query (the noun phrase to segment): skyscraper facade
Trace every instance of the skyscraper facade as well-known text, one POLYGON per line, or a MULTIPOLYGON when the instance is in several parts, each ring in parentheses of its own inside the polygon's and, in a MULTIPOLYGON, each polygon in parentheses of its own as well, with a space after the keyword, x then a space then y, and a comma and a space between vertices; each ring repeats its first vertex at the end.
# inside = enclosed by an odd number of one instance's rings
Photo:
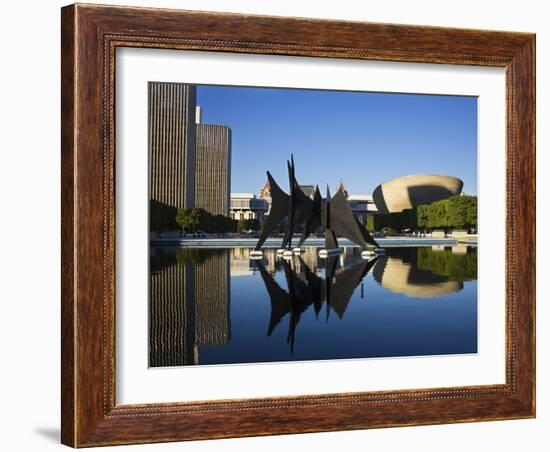
POLYGON ((152 367, 181 366, 195 363, 195 304, 193 303, 195 290, 195 269, 191 264, 179 265, 174 256, 164 256, 156 249, 151 256, 151 266, 149 294, 149 365, 152 367))
POLYGON ((229 216, 230 207, 231 167, 231 130, 228 126, 205 124, 196 124, 196 149, 195 172, 195 207, 201 208, 215 215, 219 214, 229 216))
POLYGON ((231 335, 230 312, 230 252, 218 250, 203 254, 199 262, 192 252, 183 252, 178 256, 156 249, 151 256, 150 294, 149 307, 149 366, 154 367, 164 367, 200 364, 200 347, 224 346, 228 343, 231 335))
POLYGON ((151 201, 158 205, 173 209, 192 208, 195 203, 195 163, 196 123, 195 119, 196 103, 196 86, 180 83, 149 82, 148 86, 149 124, 149 196, 151 201))
POLYGON ((230 256, 229 252, 212 251, 204 261, 194 265, 195 273, 194 287, 195 291, 195 338, 197 346, 222 346, 229 343, 230 335, 230 256))

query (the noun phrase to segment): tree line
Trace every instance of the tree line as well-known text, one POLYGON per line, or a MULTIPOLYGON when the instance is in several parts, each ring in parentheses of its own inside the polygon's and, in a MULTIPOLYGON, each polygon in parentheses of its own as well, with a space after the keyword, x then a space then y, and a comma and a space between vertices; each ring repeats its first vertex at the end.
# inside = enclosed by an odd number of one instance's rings
POLYGON ((215 215, 201 208, 194 208, 190 209, 179 209, 176 215, 176 222, 183 231, 190 232, 202 231, 208 233, 225 233, 234 232, 257 231, 261 228, 258 220, 254 219, 245 219, 235 220, 229 217, 219 214, 215 215))
MULTIPOLYGON (((431 247, 420 247, 392 248, 386 248, 386 256, 389 258, 397 258, 419 270, 428 271, 436 275, 456 281, 468 281, 477 279, 477 247, 467 246, 460 252, 454 252, 450 246, 435 250, 431 247)), ((419 273, 411 276, 421 278, 423 274, 419 273)))
POLYGON ((181 229, 188 233, 195 233, 200 231, 208 233, 226 233, 235 232, 256 231, 260 230, 261 226, 259 221, 254 219, 245 219, 235 220, 231 218, 220 214, 215 215, 201 208, 183 209, 178 209, 157 201, 152 200, 150 203, 150 230, 164 231, 181 229))
POLYGON ((399 213, 381 214, 369 216, 365 225, 369 231, 381 231, 388 230, 403 231, 407 230, 412 231, 429 231, 435 229, 440 229, 446 231, 453 229, 464 230, 471 232, 477 231, 477 196, 459 195, 424 205, 420 205, 416 208, 406 209, 399 213))
POLYGON ((447 248, 441 251, 434 251, 428 247, 417 247, 417 268, 421 270, 428 270, 441 276, 449 277, 454 280, 461 281, 477 280, 477 248, 468 249, 466 253, 462 254, 454 254, 451 249, 447 248))
MULTIPOLYGON (((420 206, 397 213, 372 215, 368 216, 365 226, 370 232, 377 231, 385 232, 390 235, 398 231, 405 231, 424 232, 439 229, 447 231, 454 229, 465 230, 470 233, 477 231, 477 196, 457 195, 447 199, 420 206)), ((214 215, 201 208, 183 209, 179 210, 157 201, 150 201, 150 229, 160 231, 181 229, 189 233, 201 231, 208 233, 220 233, 258 231, 263 227, 257 219, 245 219, 235 220, 223 215, 214 215)))

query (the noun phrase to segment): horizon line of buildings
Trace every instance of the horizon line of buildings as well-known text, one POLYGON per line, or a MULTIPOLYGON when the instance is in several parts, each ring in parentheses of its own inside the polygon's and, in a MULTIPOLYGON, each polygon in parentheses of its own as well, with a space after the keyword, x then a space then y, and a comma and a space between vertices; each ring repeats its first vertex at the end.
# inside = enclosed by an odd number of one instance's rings
MULTIPOLYGON (((231 193, 231 170, 232 136, 231 128, 227 125, 203 124, 201 118, 201 108, 197 105, 196 86, 191 84, 168 82, 148 82, 149 117, 149 198, 152 202, 151 209, 168 208, 172 212, 182 209, 201 208, 214 215, 222 215, 237 220, 257 220, 261 223, 265 222, 271 207, 271 195, 268 181, 259 191, 258 196, 253 193, 231 193)), ((378 211, 371 195, 349 195, 341 182, 338 189, 345 192, 354 213, 362 223, 366 220, 367 213, 377 213, 378 211)), ((315 185, 300 185, 306 196, 314 196, 315 185)))
POLYGON ((213 214, 229 215, 230 205, 232 133, 228 125, 205 124, 201 123, 201 110, 196 101, 196 86, 182 83, 160 82, 148 82, 149 124, 149 198, 151 202, 151 209, 161 206, 171 211, 189 208, 201 208, 213 214))
MULTIPOLYGON (((214 215, 222 215, 237 220, 258 220, 262 225, 269 214, 271 206, 271 191, 267 181, 257 195, 253 193, 231 193, 231 173, 232 131, 228 125, 203 124, 201 120, 201 108, 197 104, 197 85, 169 82, 148 82, 148 95, 149 185, 150 219, 164 217, 161 223, 175 225, 175 216, 178 209, 201 208, 214 215)), ((350 195, 341 181, 336 191, 343 191, 355 216, 361 223, 365 223, 369 214, 400 212, 404 209, 442 199, 461 193, 464 182, 455 177, 430 174, 424 175, 403 176, 386 182, 378 186, 371 195, 363 194, 350 195)), ((302 190, 307 196, 314 197, 315 185, 300 185, 302 190)))
MULTIPOLYGON (((271 198, 269 182, 266 182, 257 195, 251 192, 232 192, 230 196, 230 217, 235 220, 258 220, 260 224, 264 223, 271 209, 271 198)), ((364 194, 350 195, 345 188, 341 181, 336 191, 343 191, 356 218, 363 224, 367 219, 367 215, 370 215, 379 213, 372 196, 364 194)), ((315 190, 315 186, 311 185, 300 185, 300 187, 307 196, 313 197, 315 190)))

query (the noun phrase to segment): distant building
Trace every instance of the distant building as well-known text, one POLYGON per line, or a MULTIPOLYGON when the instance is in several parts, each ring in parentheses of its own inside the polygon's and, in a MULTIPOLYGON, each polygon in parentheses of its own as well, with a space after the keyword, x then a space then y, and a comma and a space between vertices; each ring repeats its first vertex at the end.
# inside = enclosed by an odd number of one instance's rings
POLYGON ((352 211, 354 215, 361 223, 365 223, 368 215, 374 215, 378 213, 378 210, 373 200, 372 196, 368 195, 348 195, 348 202, 352 211))
POLYGON ((463 289, 463 282, 451 279, 450 277, 440 275, 432 271, 425 269, 420 269, 416 267, 416 256, 411 263, 400 257, 382 256, 377 261, 372 272, 374 278, 378 283, 389 291, 406 295, 410 297, 419 298, 429 298, 436 297, 459 291, 463 289))
POLYGON ((355 217, 363 224, 367 221, 367 216, 370 215, 377 214, 378 210, 373 200, 372 196, 360 194, 356 195, 350 195, 348 191, 345 187, 342 181, 341 181, 337 188, 337 192, 343 192, 344 195, 355 217))
POLYGON ((340 181, 339 185, 337 189, 337 192, 342 191, 346 199, 350 198, 349 197, 349 194, 343 183, 343 181, 340 181))
MULTIPOLYGON (((368 215, 373 215, 378 213, 378 210, 371 195, 350 195, 342 182, 340 182, 337 188, 337 192, 342 191, 347 199, 352 210, 357 219, 363 224, 366 220, 368 215)), ((266 216, 268 215, 271 207, 271 195, 269 182, 265 182, 267 183, 260 189, 258 199, 267 201, 267 207, 266 216)), ((300 185, 301 189, 308 197, 313 198, 315 191, 315 185, 300 185)), ((246 194, 250 196, 252 194, 246 194)))
POLYGON ((196 86, 182 83, 150 82, 148 86, 148 108, 149 174, 150 226, 151 230, 166 230, 178 228, 174 218, 179 209, 203 208, 211 214, 229 216, 230 204, 231 162, 231 129, 224 125, 201 124, 201 108, 196 105, 196 86))
POLYGON ((266 181, 265 185, 260 189, 258 198, 264 200, 267 204, 267 208, 266 215, 268 215, 270 211, 272 199, 271 196, 271 188, 269 182, 270 181, 266 181))
POLYGON ((401 212, 406 209, 410 209, 422 204, 429 204, 436 201, 442 200, 461 193, 463 186, 463 181, 455 177, 442 175, 428 174, 405 176, 390 180, 376 187, 373 193, 373 198, 380 213, 394 213, 401 212))
POLYGON ((236 247, 231 249, 230 266, 230 271, 231 277, 244 276, 252 275, 254 272, 255 265, 252 263, 250 253, 252 249, 244 247, 236 247))
POLYGON ((265 199, 259 199, 252 193, 231 193, 230 218, 237 220, 249 220, 253 219, 257 220, 261 223, 263 223, 269 207, 268 201, 265 199))
POLYGON ((271 199, 271 194, 269 181, 266 181, 266 182, 259 192, 259 196, 257 196, 261 199, 271 199))
POLYGON ((179 83, 149 82, 148 89, 149 119, 148 124, 149 156, 150 168, 149 184, 150 200, 155 202, 159 205, 174 209, 193 208, 195 200, 195 149, 196 129, 195 118, 196 96, 196 86, 179 83))
POLYGON ((228 126, 205 124, 196 124, 196 153, 195 176, 195 207, 204 209, 214 215, 220 214, 229 217, 230 205, 231 165, 231 130, 228 126))
POLYGON ((304 194, 310 198, 313 198, 315 191, 315 186, 313 185, 300 185, 300 188, 304 194))

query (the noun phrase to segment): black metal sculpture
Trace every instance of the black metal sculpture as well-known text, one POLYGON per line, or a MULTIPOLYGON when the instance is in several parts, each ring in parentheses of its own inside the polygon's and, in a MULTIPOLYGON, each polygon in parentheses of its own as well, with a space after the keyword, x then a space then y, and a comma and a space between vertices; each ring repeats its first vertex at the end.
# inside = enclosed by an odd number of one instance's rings
POLYGON ((272 203, 270 212, 254 251, 260 251, 264 243, 273 231, 286 221, 282 248, 292 249, 292 241, 293 235, 300 227, 305 226, 298 244, 298 249, 312 233, 322 228, 325 235, 325 249, 330 250, 338 249, 337 236, 347 238, 365 250, 368 244, 379 247, 377 243, 362 224, 355 217, 344 194, 340 189, 332 199, 327 185, 326 199, 322 199, 319 188, 316 187, 313 198, 308 197, 302 190, 296 179, 293 155, 287 163, 289 178, 290 195, 282 190, 267 170, 267 176, 271 190, 272 203))
POLYGON ((255 249, 256 250, 260 250, 262 246, 269 236, 289 215, 292 207, 291 204, 291 197, 281 189, 275 181, 269 171, 267 171, 267 177, 269 182, 272 201, 270 212, 257 243, 255 249))
POLYGON ((305 224, 304 230, 300 239, 298 243, 297 247, 300 248, 308 237, 313 233, 320 229, 323 225, 321 220, 323 209, 323 204, 324 202, 320 193, 318 186, 316 187, 313 198, 313 203, 311 209, 311 215, 308 219, 305 224))
POLYGON ((290 195, 284 192, 278 185, 268 170, 267 175, 271 192, 272 203, 270 213, 254 250, 260 250, 262 246, 272 232, 286 220, 285 231, 282 246, 284 248, 292 249, 292 238, 294 233, 300 226, 309 222, 312 229, 318 222, 314 217, 319 216, 320 206, 320 193, 317 201, 311 199, 302 191, 295 177, 295 173, 293 156, 291 156, 291 160, 287 162, 290 191, 290 195))
POLYGON ((342 191, 338 191, 331 200, 330 205, 330 227, 335 234, 346 238, 359 245, 362 249, 367 249, 367 243, 378 247, 378 243, 372 237, 366 229, 357 219, 354 215, 342 191))

